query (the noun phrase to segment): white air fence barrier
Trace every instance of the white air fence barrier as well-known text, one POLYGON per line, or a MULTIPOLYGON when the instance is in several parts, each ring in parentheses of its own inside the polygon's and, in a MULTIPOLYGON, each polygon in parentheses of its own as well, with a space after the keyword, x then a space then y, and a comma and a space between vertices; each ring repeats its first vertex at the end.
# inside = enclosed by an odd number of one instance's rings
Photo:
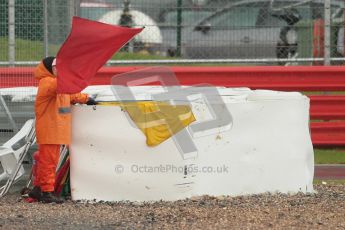
MULTIPOLYGON (((292 93, 261 90, 218 88, 226 107, 232 116, 232 123, 227 128, 212 130, 201 135, 195 135, 192 139, 198 151, 190 157, 183 158, 173 138, 168 139, 156 147, 147 147, 144 134, 133 126, 119 106, 73 106, 71 157, 71 191, 73 200, 138 201, 177 200, 199 195, 228 195, 232 196, 270 192, 291 193, 303 192, 304 193, 313 192, 314 157, 309 128, 309 99, 299 93, 292 93)), ((191 106, 197 122, 201 122, 210 118, 210 112, 205 102, 201 100, 194 100, 191 106)), ((138 93, 142 100, 147 99, 145 88, 138 93)))

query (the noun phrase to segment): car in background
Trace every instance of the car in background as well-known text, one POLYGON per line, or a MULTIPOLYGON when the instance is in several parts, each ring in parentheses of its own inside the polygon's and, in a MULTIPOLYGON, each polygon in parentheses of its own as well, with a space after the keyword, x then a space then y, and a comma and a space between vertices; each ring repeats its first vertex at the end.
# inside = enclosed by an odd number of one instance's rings
MULTIPOLYGON (((285 58, 296 57, 298 48, 298 36, 296 26, 301 20, 313 20, 322 13, 324 1, 308 1, 286 0, 242 0, 229 5, 207 17, 200 22, 187 34, 188 40, 183 44, 182 51, 183 57, 194 58, 238 58, 243 59, 285 58)), ((332 0, 332 12, 342 7, 340 2, 335 4, 332 0)))
POLYGON ((181 37, 180 39, 182 43, 186 40, 186 36, 188 31, 195 23, 208 16, 212 14, 212 11, 208 9, 198 8, 183 8, 181 11, 181 25, 178 24, 178 11, 175 7, 170 9, 164 9, 159 16, 159 27, 161 31, 163 41, 161 50, 165 56, 173 57, 176 56, 177 36, 179 29, 181 32, 181 37))
MULTIPOLYGON (((181 19, 182 26, 192 25, 196 22, 198 22, 202 19, 207 17, 207 16, 211 15, 212 11, 208 9, 191 8, 187 8, 187 9, 183 8, 181 11, 181 19)), ((171 28, 176 28, 177 24, 178 16, 178 10, 175 8, 170 8, 172 9, 167 9, 163 10, 159 16, 160 27, 164 27, 171 28)))
POLYGON ((239 58, 243 59, 256 58, 275 58, 277 55, 277 48, 288 55, 293 56, 297 48, 297 34, 293 27, 301 18, 300 14, 295 14, 293 10, 271 11, 271 1, 266 0, 253 0, 251 1, 241 1, 231 5, 217 12, 200 22, 189 35, 190 38, 185 45, 185 54, 190 58, 239 58), (290 15, 293 17, 291 22, 288 22, 290 15), (285 49, 290 51, 282 51, 285 49))

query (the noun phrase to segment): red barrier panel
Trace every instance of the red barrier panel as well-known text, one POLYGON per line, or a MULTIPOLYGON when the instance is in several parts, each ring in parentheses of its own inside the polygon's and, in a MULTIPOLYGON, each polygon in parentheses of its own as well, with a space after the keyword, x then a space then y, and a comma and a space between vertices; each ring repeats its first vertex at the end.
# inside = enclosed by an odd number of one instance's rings
MULTIPOLYGON (((208 83, 216 86, 235 87, 248 87, 252 89, 266 89, 292 91, 338 91, 345 90, 345 67, 339 66, 324 67, 324 66, 313 67, 307 66, 292 66, 288 67, 274 66, 257 66, 253 67, 171 67, 171 69, 176 75, 179 80, 181 85, 192 85, 200 83, 208 83)), ((110 84, 111 77, 118 73, 131 71, 141 67, 124 67, 122 68, 110 67, 101 69, 92 83, 97 85, 106 84, 110 84)))
MULTIPOLYGON (((171 69, 176 75, 182 85, 192 85, 200 83, 208 83, 216 86, 237 87, 248 87, 254 89, 266 89, 292 91, 345 91, 345 66, 296 66, 283 67, 277 66, 272 67, 264 66, 256 67, 171 67, 171 69)), ((345 96, 310 96, 311 100, 311 119, 326 120, 330 120, 345 119, 345 96)), ((314 146, 345 146, 345 122, 313 122, 311 125, 311 133, 314 146)), ((34 68, 29 67, 19 68, 0 68, 0 88, 11 87, 36 86, 37 82, 33 77, 33 72, 34 68)), ((112 77, 115 75, 135 70, 141 69, 146 67, 133 66, 129 67, 103 67, 97 74, 91 85, 109 85, 112 77)))
MULTIPOLYGON (((254 89, 267 89, 289 91, 340 91, 345 90, 345 66, 263 66, 241 67, 191 67, 169 67, 176 75, 182 85, 191 85, 201 83, 208 83, 216 86, 235 87, 248 87, 254 89)), ((33 68, 23 68, 0 68, 0 88, 8 87, 29 86, 33 86, 37 84, 32 76, 33 68)), ((148 67, 132 66, 128 67, 102 67, 92 82, 91 85, 106 85, 110 84, 111 77, 118 74, 140 69, 148 67)))
POLYGON ((345 120, 345 96, 340 95, 338 96, 329 96, 324 95, 320 96, 310 96, 311 101, 310 102, 310 117, 311 119, 320 120, 345 120))
POLYGON ((314 122, 310 125, 311 129, 311 133, 312 141, 314 146, 322 147, 337 146, 345 146, 345 122, 314 122))
POLYGON ((38 81, 34 79, 33 74, 34 68, 30 67, 12 67, 10 68, 0 68, 0 88, 18 87, 33 86, 37 86, 38 81))

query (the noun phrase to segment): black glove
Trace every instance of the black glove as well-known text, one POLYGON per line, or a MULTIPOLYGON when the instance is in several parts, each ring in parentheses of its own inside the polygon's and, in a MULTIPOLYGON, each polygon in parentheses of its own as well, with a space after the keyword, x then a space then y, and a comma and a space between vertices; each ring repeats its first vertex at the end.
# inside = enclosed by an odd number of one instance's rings
POLYGON ((99 103, 96 101, 91 97, 89 97, 88 101, 85 103, 88 105, 96 105, 99 103))

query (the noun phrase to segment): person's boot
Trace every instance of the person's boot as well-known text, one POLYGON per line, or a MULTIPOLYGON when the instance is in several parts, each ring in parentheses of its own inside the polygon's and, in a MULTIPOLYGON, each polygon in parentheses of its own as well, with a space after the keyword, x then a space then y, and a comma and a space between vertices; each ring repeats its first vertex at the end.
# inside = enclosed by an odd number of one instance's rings
POLYGON ((40 200, 42 195, 42 192, 40 187, 39 186, 35 186, 28 194, 29 197, 36 200, 40 200))
POLYGON ((57 197, 52 193, 54 192, 42 192, 42 195, 39 201, 45 203, 55 203, 59 204, 63 203, 63 200, 57 197))

